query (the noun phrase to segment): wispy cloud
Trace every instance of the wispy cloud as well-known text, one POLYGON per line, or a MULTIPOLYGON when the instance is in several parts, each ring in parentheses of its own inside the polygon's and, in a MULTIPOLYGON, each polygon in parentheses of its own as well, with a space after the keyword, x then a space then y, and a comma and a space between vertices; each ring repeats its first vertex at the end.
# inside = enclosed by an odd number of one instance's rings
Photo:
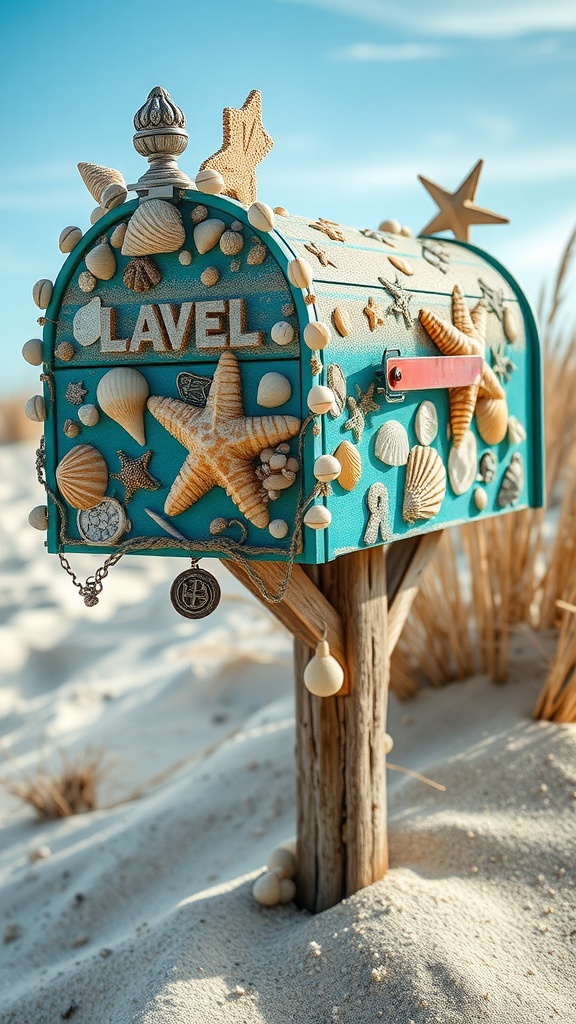
POLYGON ((395 45, 381 45, 365 43, 356 43, 346 47, 334 49, 328 52, 328 59, 336 61, 363 62, 376 62, 380 61, 389 62, 420 61, 440 58, 447 54, 447 49, 436 45, 410 43, 395 45))

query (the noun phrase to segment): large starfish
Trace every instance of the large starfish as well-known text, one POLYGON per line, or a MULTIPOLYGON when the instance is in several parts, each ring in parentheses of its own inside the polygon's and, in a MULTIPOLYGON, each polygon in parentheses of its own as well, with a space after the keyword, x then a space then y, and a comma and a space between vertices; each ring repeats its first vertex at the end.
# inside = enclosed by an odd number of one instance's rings
POLYGON ((495 374, 486 361, 486 335, 487 323, 486 308, 482 300, 470 311, 460 286, 455 284, 452 295, 452 316, 453 324, 448 323, 430 310, 421 309, 419 315, 420 322, 428 334, 443 354, 452 356, 457 355, 481 355, 484 361, 480 383, 449 389, 450 411, 450 420, 455 447, 461 443, 474 415, 478 398, 488 398, 498 400, 505 400, 505 393, 495 374))
POLYGON ((274 447, 299 433, 300 422, 296 417, 276 414, 262 417, 246 417, 243 412, 240 371, 237 358, 232 352, 226 351, 220 356, 205 408, 200 408, 170 397, 150 396, 147 404, 149 411, 188 451, 188 455, 168 494, 164 508, 167 515, 176 516, 190 508, 200 497, 216 486, 223 487, 242 513, 257 527, 265 528, 269 521, 268 507, 261 494, 261 484, 254 472, 253 461, 265 447, 274 447))
POLYGON ((223 112, 223 144, 220 150, 211 156, 201 165, 201 169, 211 168, 221 172, 225 182, 224 194, 228 195, 247 205, 255 203, 257 193, 255 168, 273 148, 274 142, 264 129, 262 122, 261 93, 253 89, 240 109, 226 107, 223 112))
POLYGON ((419 234, 426 235, 447 230, 452 231, 456 239, 467 242, 469 238, 469 227, 474 224, 486 224, 509 223, 507 218, 476 205, 475 200, 479 177, 483 166, 483 160, 479 160, 472 170, 453 194, 419 174, 419 179, 439 207, 439 211, 419 234))

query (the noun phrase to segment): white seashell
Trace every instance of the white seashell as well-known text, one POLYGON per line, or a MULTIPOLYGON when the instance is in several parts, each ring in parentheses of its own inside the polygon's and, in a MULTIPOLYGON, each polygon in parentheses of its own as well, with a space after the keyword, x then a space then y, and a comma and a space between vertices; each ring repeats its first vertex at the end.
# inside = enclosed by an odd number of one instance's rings
POLYGON ((270 447, 266 447, 260 454, 260 459, 263 464, 269 463, 270 460, 275 450, 270 447))
POLYGON ((179 262, 182 266, 189 266, 192 262, 192 253, 188 250, 182 250, 179 254, 178 258, 179 262))
POLYGON ((125 202, 127 198, 127 191, 126 187, 118 183, 111 183, 103 190, 100 202, 101 207, 108 212, 125 202))
POLYGON ((521 457, 519 453, 514 453, 508 466, 504 474, 497 497, 497 507, 503 508, 516 502, 520 496, 524 486, 524 465, 521 457))
POLYGON ((80 273, 78 280, 78 284, 81 290, 86 293, 90 293, 95 289, 97 282, 96 277, 89 271, 84 271, 80 273))
POLYGON ((260 876, 255 882, 252 890, 255 901, 262 906, 274 906, 278 904, 281 896, 280 879, 276 872, 272 871, 260 876))
POLYGON ((268 408, 274 408, 284 404, 290 399, 292 392, 291 382, 284 376, 276 372, 269 372, 262 377, 259 384, 257 394, 257 403, 261 406, 268 408))
POLYGON ((332 318, 336 329, 340 336, 345 337, 351 333, 352 325, 350 314, 343 306, 337 306, 332 313, 332 318))
POLYGON ((227 230, 221 236, 219 244, 221 251, 226 255, 232 256, 238 254, 242 249, 244 245, 244 236, 239 232, 231 230, 227 230))
POLYGON ((102 196, 105 189, 109 184, 114 183, 119 184, 125 187, 126 183, 121 173, 114 169, 99 165, 84 162, 80 162, 77 166, 82 179, 88 190, 96 202, 100 204, 102 200, 102 196))
POLYGON ((46 419, 46 407, 44 398, 40 395, 34 395, 26 403, 24 410, 26 417, 33 422, 44 422, 46 419))
POLYGON ((85 305, 79 308, 73 319, 72 332, 75 340, 83 347, 88 347, 94 344, 101 336, 101 324, 100 320, 101 308, 101 297, 95 297, 85 305))
POLYGON ((40 531, 46 531, 48 527, 48 510, 46 506, 42 505, 33 508, 28 515, 28 523, 34 528, 40 531))
POLYGON ((438 431, 438 414, 435 406, 430 400, 424 400, 418 407, 415 420, 415 430, 417 438, 421 445, 426 446, 430 445, 437 435, 438 431))
POLYGON ((395 255, 388 255, 389 262, 398 270, 406 276, 411 276, 414 274, 414 270, 411 264, 407 260, 395 255))
POLYGON ((185 241, 185 231, 181 215, 178 209, 166 201, 159 199, 152 199, 141 204, 129 220, 121 254, 129 256, 143 256, 175 251, 183 246, 185 241))
POLYGON ((208 267, 201 273, 200 278, 201 282, 207 287, 212 287, 217 284, 220 278, 220 274, 217 268, 213 267, 208 267))
POLYGON ((313 472, 316 479, 322 482, 329 482, 338 478, 342 471, 342 466, 335 456, 327 454, 323 454, 316 459, 313 472))
POLYGON ((475 414, 478 431, 483 440, 490 445, 500 443, 506 435, 508 427, 508 411, 506 399, 496 399, 488 397, 480 397, 476 403, 475 414))
POLYGON ((300 465, 298 459, 290 456, 287 460, 285 468, 289 471, 296 473, 299 471, 300 465))
POLYGON ((220 194, 225 187, 225 181, 222 175, 215 169, 208 167, 199 171, 195 178, 195 183, 198 190, 206 194, 215 195, 220 194))
POLYGON ((98 383, 97 392, 98 403, 103 411, 112 419, 119 424, 141 445, 145 445, 145 436, 143 416, 149 389, 147 381, 139 371, 130 367, 117 367, 106 372, 98 383))
POLYGON ((280 495, 280 492, 275 490, 271 490, 269 491, 268 492, 268 497, 270 501, 273 501, 278 499, 280 495))
POLYGON ((358 450, 351 442, 344 440, 339 444, 334 453, 335 457, 341 465, 341 473, 338 479, 339 486, 348 491, 352 491, 356 486, 361 478, 362 470, 362 463, 360 454, 358 450))
POLYGON ((439 512, 446 489, 446 470, 438 453, 435 449, 423 446, 414 446, 410 452, 408 459, 402 514, 405 521, 410 524, 420 519, 425 520, 431 519, 439 512))
POLYGON ((294 482, 295 478, 295 474, 289 473, 281 473, 279 474, 272 474, 263 481, 263 487, 268 491, 280 491, 289 488, 294 482))
POLYGON ((25 361, 30 364, 36 366, 41 365, 43 361, 42 346, 42 341, 39 339, 31 339, 25 343, 22 349, 22 355, 25 361))
POLYGON ((191 212, 191 219, 194 224, 198 224, 208 218, 208 208, 203 204, 198 204, 191 212))
POLYGON ((264 203, 258 202, 254 202, 249 208, 247 212, 248 221, 253 228, 265 233, 272 231, 275 226, 275 216, 271 207, 264 203))
POLYGON ((402 227, 399 221, 395 219, 389 219, 380 223, 378 230, 382 232, 386 232, 394 234, 402 234, 402 227))
POLYGON ((413 233, 410 227, 403 225, 400 230, 400 235, 404 236, 405 237, 413 237, 413 233))
POLYGON ((82 233, 81 229, 75 226, 68 226, 63 229, 59 237, 59 248, 62 253, 70 253, 82 238, 82 233))
POLYGON ((468 491, 476 479, 478 454, 475 434, 471 430, 467 430, 458 446, 452 445, 448 460, 448 473, 452 490, 457 495, 461 495, 468 491))
POLYGON ((92 226, 98 222, 104 215, 105 217, 106 211, 102 207, 98 206, 90 213, 90 223, 92 226))
POLYGON ((384 463, 391 466, 398 466, 405 465, 408 459, 410 448, 407 431, 398 420, 388 420, 379 430, 375 439, 375 456, 384 463))
POLYGON ((116 259, 113 251, 107 243, 101 243, 96 246, 90 252, 86 254, 85 261, 88 271, 94 275, 98 280, 108 281, 113 277, 116 270, 116 259))
POLYGON ((108 472, 105 460, 99 451, 91 446, 82 444, 74 447, 65 455, 56 468, 56 479, 61 493, 67 502, 76 509, 89 509, 100 503, 105 493, 108 481, 108 472))
POLYGON ((390 753, 394 747, 394 743, 393 738, 386 732, 384 740, 384 751, 386 755, 390 753))
POLYGON ((293 901, 296 895, 296 885, 293 879, 289 878, 284 878, 280 880, 280 904, 287 904, 293 901))
POLYGON ((46 309, 50 303, 53 291, 53 283, 48 279, 41 279, 34 285, 33 292, 33 300, 37 307, 41 309, 46 309))
POLYGON ((490 483, 494 478, 496 470, 496 460, 494 455, 490 450, 482 455, 479 466, 481 480, 486 484, 490 483))
POLYGON ((486 508, 488 499, 486 491, 483 488, 477 487, 474 492, 474 501, 476 508, 480 511, 482 511, 486 508))
POLYGON ((331 337, 331 331, 328 325, 319 321, 310 321, 304 329, 303 336, 305 343, 312 351, 323 350, 329 344, 331 337))
POLYGON ((259 242, 250 248, 247 258, 247 264, 251 266, 257 266, 263 263, 267 255, 268 249, 263 243, 259 242))
POLYGON ((125 221, 124 223, 119 224, 115 227, 110 236, 110 244, 117 249, 121 249, 124 241, 128 225, 125 221))
POLYGON ((276 539, 282 539, 288 534, 288 525, 283 519, 275 519, 270 522, 268 528, 271 535, 276 539))
POLYGON ((74 346, 69 342, 61 342, 56 348, 54 352, 55 356, 61 361, 68 362, 73 359, 75 352, 74 346))
POLYGON ((343 372, 341 368, 338 364, 329 364, 327 374, 328 385, 332 390, 335 396, 334 402, 329 411, 331 417, 336 418, 341 415, 346 407, 346 380, 343 372))
POLYGON ((194 229, 193 236, 197 251, 201 254, 205 254, 217 245, 226 228, 224 222, 218 219, 212 218, 201 221, 194 229))
POLYGON ((277 206, 273 208, 275 214, 286 217, 290 215, 286 208, 285 208, 281 206, 277 206))
POLYGON ((65 436, 71 439, 79 435, 81 429, 78 422, 71 419, 65 419, 63 426, 63 432, 65 436))
POLYGON ((301 289, 308 289, 313 281, 313 271, 309 262, 301 256, 287 263, 288 276, 291 283, 294 287, 301 289))
POLYGON ((328 527, 332 518, 330 511, 325 506, 316 504, 309 508, 304 517, 303 521, 306 526, 315 530, 322 530, 328 527))
POLYGON ((344 680, 344 671, 342 667, 330 653, 328 642, 324 640, 317 645, 315 654, 304 670, 304 683, 309 692, 318 697, 334 696, 341 688, 344 680))
POLYGON ((293 851, 283 846, 279 846, 273 850, 268 857, 266 862, 266 866, 269 871, 275 871, 280 879, 291 879, 295 877, 297 868, 296 857, 293 851))
POLYGON ((287 462, 287 458, 285 454, 277 451, 275 451, 269 460, 268 464, 270 469, 275 472, 281 470, 285 467, 287 462))
POLYGON ((80 407, 78 411, 78 417, 82 424, 88 427, 93 427, 99 422, 99 410, 95 405, 87 404, 80 407))
POLYGON ((505 306, 503 316, 503 328, 507 339, 510 343, 514 343, 517 339, 519 335, 519 330, 517 318, 513 308, 509 306, 505 306))
POLYGON ((293 341, 295 332, 293 326, 286 321, 279 321, 271 327, 271 338, 274 343, 280 346, 284 346, 289 344, 293 341))
POLYGON ((287 455, 290 451, 290 446, 287 442, 283 442, 276 446, 275 451, 287 455))
POLYGON ((510 416, 508 419, 508 440, 511 445, 523 443, 526 439, 527 435, 524 427, 516 417, 510 416))
POLYGON ((314 385, 308 393, 307 400, 308 406, 313 413, 318 414, 323 414, 329 411, 335 400, 335 395, 331 388, 321 385, 314 385))

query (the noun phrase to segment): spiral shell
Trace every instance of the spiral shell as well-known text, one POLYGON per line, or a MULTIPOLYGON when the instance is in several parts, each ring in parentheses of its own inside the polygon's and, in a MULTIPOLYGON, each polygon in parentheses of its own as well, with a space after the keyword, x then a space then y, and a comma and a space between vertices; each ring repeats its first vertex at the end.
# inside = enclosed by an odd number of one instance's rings
POLYGON ((421 445, 426 446, 430 445, 437 435, 438 429, 438 414, 435 406, 430 400, 424 400, 418 407, 415 422, 415 430, 417 438, 421 445))
POLYGON ((201 221, 194 229, 193 234, 194 240, 197 250, 200 254, 205 254, 217 245, 226 229, 224 222, 218 219, 211 218, 201 221))
POLYGON ((63 428, 63 432, 65 436, 71 439, 77 437, 81 429, 79 423, 69 418, 64 421, 63 428))
POLYGON ((242 249, 244 245, 244 237, 239 231, 227 230, 221 236, 219 244, 221 251, 226 255, 232 256, 238 254, 242 249))
POLYGON ((343 306, 337 306, 333 311, 332 318, 335 328, 340 336, 345 337, 351 333, 352 325, 350 314, 343 306))
POLYGON ((85 162, 81 162, 77 166, 83 181, 91 195, 98 204, 101 204, 102 195, 106 187, 113 183, 122 185, 125 189, 126 183, 121 173, 115 169, 85 162))
POLYGON ((86 254, 85 261, 88 271, 92 274, 99 280, 108 281, 113 277, 116 270, 116 259, 112 250, 106 242, 103 242, 94 247, 90 252, 86 254))
POLYGON ((150 290, 158 284, 162 279, 162 275, 160 270, 151 258, 147 257, 139 257, 131 259, 125 269, 123 275, 123 281, 126 287, 136 292, 142 292, 150 290))
POLYGON ((62 253, 70 253, 75 247, 82 237, 82 233, 81 229, 75 226, 67 226, 61 231, 59 238, 59 248, 62 253))
POLYGON ((266 246, 263 243, 259 242, 252 246, 248 253, 247 260, 248 265, 253 266, 261 265, 266 258, 268 250, 266 246))
POLYGON ((360 480, 362 473, 362 462, 359 450, 350 442, 345 440, 339 444, 334 453, 334 457, 337 459, 341 466, 341 471, 338 481, 339 485, 346 491, 352 491, 356 486, 360 480))
POLYGON ((98 383, 97 392, 97 399, 102 410, 112 419, 119 424, 141 445, 145 445, 145 435, 143 418, 146 402, 149 392, 149 387, 145 378, 138 370, 128 367, 117 367, 106 372, 98 383))
POLYGON ((121 251, 124 256, 144 256, 157 253, 172 252, 182 247, 185 240, 185 231, 181 215, 177 208, 161 199, 151 199, 139 206, 129 221, 121 251))
POLYGON ((514 453, 502 479, 499 491, 497 497, 497 507, 502 508, 506 507, 517 501, 524 487, 524 466, 522 458, 519 453, 514 453))
POLYGON ((375 441, 375 456, 384 463, 391 466, 400 466, 406 464, 410 449, 407 431, 398 420, 389 420, 378 431, 375 441))
POLYGON ((327 375, 328 385, 334 393, 334 401, 328 413, 331 417, 336 418, 342 414, 346 406, 346 379, 342 370, 338 364, 334 363, 328 366, 327 375))
POLYGON ((428 520, 436 516, 440 509, 446 490, 446 470, 438 453, 435 449, 423 446, 414 446, 408 457, 402 514, 405 522, 411 524, 418 520, 428 520))
POLYGON ((102 500, 108 483, 108 472, 105 460, 99 451, 91 446, 82 444, 74 447, 65 455, 56 468, 56 478, 61 494, 70 505, 77 509, 86 509, 91 508, 102 500))
POLYGON ((481 437, 489 445, 500 443, 506 435, 508 428, 508 411, 506 399, 484 398, 479 398, 476 404, 476 424, 481 437))
POLYGON ((457 495, 462 495, 470 488, 476 479, 477 465, 477 444, 475 435, 472 431, 468 430, 459 446, 452 446, 448 460, 448 474, 453 492, 457 495))
POLYGON ((480 477, 483 483, 487 484, 491 482, 494 478, 496 470, 496 460, 494 454, 490 451, 483 454, 480 460, 479 468, 480 472, 480 477))

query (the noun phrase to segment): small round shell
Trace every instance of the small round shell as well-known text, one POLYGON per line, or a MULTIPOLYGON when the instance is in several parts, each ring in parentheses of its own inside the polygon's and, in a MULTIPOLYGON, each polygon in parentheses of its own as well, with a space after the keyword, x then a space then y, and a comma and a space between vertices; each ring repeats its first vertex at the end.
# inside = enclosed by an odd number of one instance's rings
POLYGON ((253 228, 265 233, 272 231, 275 226, 275 216, 271 207, 264 203, 256 202, 249 207, 247 214, 249 222, 253 228))
POLYGON ((213 267, 207 267, 200 276, 201 282, 207 287, 212 287, 217 284, 220 278, 220 274, 217 268, 213 267))
POLYGON ((288 534, 288 525, 283 519, 274 519, 269 524, 269 534, 276 539, 282 539, 288 534))
POLYGON ((43 310, 47 308, 51 301, 53 290, 53 283, 48 279, 41 279, 34 285, 33 292, 33 300, 37 307, 43 310))
POLYGON ((110 236, 110 244, 116 249, 121 249, 124 242, 125 237, 128 225, 126 221, 123 223, 119 224, 115 227, 110 236))
POLYGON ((519 330, 517 318, 513 308, 509 306, 505 306, 503 316, 503 324, 505 336, 510 343, 514 343, 517 339, 519 335, 519 330))
POLYGON ((74 420, 68 418, 64 421, 63 428, 63 432, 65 436, 71 439, 77 437, 79 434, 81 429, 78 423, 74 420))
POLYGON ((192 262, 192 253, 188 250, 182 250, 179 254, 178 258, 179 262, 182 266, 189 266, 192 262))
POLYGON ((263 482, 263 487, 268 491, 281 491, 290 487, 294 482, 295 478, 295 474, 282 471, 284 472, 269 475, 263 482))
POLYGON ((320 321, 310 321, 304 329, 303 336, 305 344, 313 351, 322 350, 326 348, 330 341, 331 337, 331 332, 330 328, 327 324, 320 321))
POLYGON ((362 463, 360 453, 356 447, 351 442, 344 440, 339 444, 334 453, 335 457, 341 465, 341 473, 338 479, 339 486, 348 491, 352 491, 356 486, 360 480, 362 472, 362 463))
POLYGON ((392 736, 386 732, 384 740, 384 751, 386 755, 390 753, 394 746, 394 742, 392 736))
POLYGON ((286 208, 285 208, 281 206, 277 206, 273 208, 275 214, 277 215, 286 217, 290 215, 286 208))
POLYGON ((296 885, 293 879, 289 878, 284 878, 280 880, 280 904, 287 904, 293 901, 296 895, 296 885))
POLYGON ((309 692, 319 697, 325 697, 332 696, 340 690, 344 679, 344 672, 338 661, 330 653, 327 641, 322 641, 317 645, 316 653, 309 662, 304 671, 304 683, 309 692))
POLYGON ((291 283, 294 287, 301 289, 305 289, 309 288, 313 280, 313 271, 309 262, 301 256, 288 262, 288 276, 291 283))
POLYGON ((238 254, 242 249, 244 245, 244 236, 239 232, 231 230, 227 230, 221 236, 219 244, 221 251, 226 255, 232 256, 238 254))
POLYGON ((32 365, 37 366, 41 365, 43 361, 42 346, 42 341, 39 339, 29 339, 24 345, 22 349, 22 356, 26 362, 32 365))
POLYGON ((86 254, 85 261, 87 269, 99 280, 108 281, 113 277, 116 270, 116 259, 110 246, 106 243, 100 243, 86 254))
POLYGON ((260 876, 255 882, 252 890, 255 901, 262 906, 274 906, 278 904, 281 898, 280 879, 278 875, 275 871, 270 871, 260 876))
POLYGON ((266 258, 268 249, 261 241, 252 246, 248 253, 247 260, 247 264, 251 266, 257 266, 262 264, 266 258))
POLYGON ((284 346, 289 344, 293 341, 295 332, 293 326, 286 321, 279 321, 271 327, 271 338, 274 343, 280 346, 284 346))
POLYGON ((269 460, 268 464, 271 470, 275 472, 282 469, 286 466, 287 460, 286 454, 276 451, 275 451, 269 460))
POLYGON ((78 413, 78 417, 82 424, 88 427, 93 427, 99 422, 99 410, 94 404, 86 404, 79 408, 78 413))
POLYGON ((60 251, 63 253, 70 253, 82 238, 82 232, 80 228, 75 226, 66 226, 60 234, 58 243, 60 251))
POLYGON ((201 255, 207 253, 219 243, 220 239, 226 228, 224 222, 215 218, 202 220, 194 229, 193 236, 197 250, 201 255))
POLYGON ((42 531, 46 531, 48 527, 48 508, 44 505, 33 507, 28 516, 28 521, 31 526, 37 530, 42 531))
POLYGON ((435 406, 430 400, 424 400, 418 407, 415 422, 415 430, 417 438, 421 445, 426 446, 430 445, 436 437, 438 432, 438 414, 435 406))
POLYGON ((234 232, 242 232, 244 226, 242 222, 238 220, 233 220, 230 226, 230 230, 234 232))
POLYGON ((295 877, 296 871, 296 858, 294 852, 286 847, 281 846, 274 849, 267 858, 266 866, 269 871, 276 871, 280 878, 290 879, 295 877))
POLYGON ((378 229, 379 231, 386 232, 393 234, 402 234, 402 227, 399 221, 395 219, 388 219, 381 222, 378 229))
POLYGON ((127 198, 127 191, 126 187, 119 183, 112 182, 104 188, 101 196, 100 203, 101 207, 107 212, 124 203, 127 198))
POLYGON ((263 375, 259 383, 257 394, 257 401, 259 405, 268 408, 275 408, 285 404, 290 399, 292 392, 291 382, 282 374, 273 371, 263 375))
POLYGON ((476 479, 477 467, 477 444, 475 435, 471 430, 467 430, 460 444, 451 448, 448 460, 448 472, 451 488, 456 495, 461 495, 468 491, 476 479))
POLYGON ((54 353, 56 358, 64 362, 69 362, 73 359, 75 352, 74 346, 69 342, 61 342, 56 348, 54 353))
POLYGON ((387 465, 394 466, 406 465, 410 449, 407 431, 399 421, 393 419, 386 422, 378 431, 375 441, 375 454, 378 459, 387 465))
POLYGON ((336 306, 332 314, 332 317, 335 328, 340 336, 345 337, 351 333, 352 327, 351 317, 347 309, 342 306, 336 306))
POLYGON ((483 397, 477 399, 475 413, 478 430, 483 440, 488 444, 498 444, 505 438, 508 428, 508 410, 506 400, 483 397))
POLYGON ((335 398, 334 393, 331 388, 321 385, 314 385, 308 393, 307 400, 308 406, 313 413, 321 415, 329 411, 334 402, 335 398))
POLYGON ((39 395, 34 395, 26 403, 24 411, 28 419, 34 422, 44 422, 46 418, 46 410, 45 401, 43 397, 39 395))
POLYGON ((198 190, 206 194, 217 195, 221 193, 225 187, 225 182, 223 176, 215 169, 208 167, 199 171, 195 178, 195 183, 198 190))
POLYGON ((195 206, 191 212, 191 219, 194 224, 198 224, 204 220, 208 218, 208 208, 204 204, 200 204, 195 206))
POLYGON ((310 507, 306 513, 303 521, 305 525, 314 530, 322 530, 328 527, 332 518, 330 511, 325 506, 315 504, 310 507))
POLYGON ((86 271, 81 272, 78 278, 78 283, 79 287, 83 292, 88 293, 92 292, 95 288, 97 283, 97 279, 90 271, 86 270, 86 271))
POLYGON ((486 508, 488 499, 486 491, 482 488, 478 487, 474 490, 474 503, 478 511, 482 511, 486 508))
POLYGON ((335 456, 327 454, 323 454, 317 458, 314 464, 314 475, 316 479, 322 482, 329 482, 338 478, 342 471, 342 466, 335 456))
POLYGON ((106 211, 102 207, 98 206, 93 209, 90 215, 90 224, 93 225, 105 215, 106 211))

